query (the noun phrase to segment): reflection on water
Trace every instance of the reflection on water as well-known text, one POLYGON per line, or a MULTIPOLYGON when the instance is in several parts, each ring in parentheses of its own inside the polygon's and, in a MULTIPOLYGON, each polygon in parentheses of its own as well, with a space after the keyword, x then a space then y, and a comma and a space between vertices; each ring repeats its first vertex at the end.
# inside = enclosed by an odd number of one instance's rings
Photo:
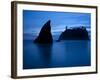
POLYGON ((40 61, 42 60, 43 62, 43 68, 45 66, 46 67, 50 66, 50 63, 51 59, 50 61, 51 57, 51 53, 52 49, 50 48, 52 48, 52 44, 44 44, 46 45, 42 44, 35 44, 35 45, 37 48, 38 52, 42 59, 40 61))
POLYGON ((55 42, 52 44, 34 44, 33 41, 29 40, 24 40, 23 51, 23 69, 28 69, 43 68, 48 68, 63 67, 68 67, 83 66, 90 66, 91 59, 90 55, 91 57, 90 52, 91 54, 90 50, 91 52, 90 47, 90 41, 67 41, 55 42))

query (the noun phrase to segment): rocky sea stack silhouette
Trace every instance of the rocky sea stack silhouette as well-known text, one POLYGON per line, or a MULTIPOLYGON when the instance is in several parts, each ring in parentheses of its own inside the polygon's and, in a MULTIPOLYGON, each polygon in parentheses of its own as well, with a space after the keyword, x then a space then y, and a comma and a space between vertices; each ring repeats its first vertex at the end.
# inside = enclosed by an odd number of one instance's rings
POLYGON ((33 41, 36 43, 52 43, 53 42, 53 38, 51 32, 51 24, 50 26, 51 21, 50 20, 46 22, 41 29, 39 34, 38 37, 33 41))
POLYGON ((67 26, 66 29, 64 32, 63 31, 59 37, 58 41, 65 40, 89 40, 89 37, 88 32, 85 27, 81 27, 77 28, 67 29, 67 26))

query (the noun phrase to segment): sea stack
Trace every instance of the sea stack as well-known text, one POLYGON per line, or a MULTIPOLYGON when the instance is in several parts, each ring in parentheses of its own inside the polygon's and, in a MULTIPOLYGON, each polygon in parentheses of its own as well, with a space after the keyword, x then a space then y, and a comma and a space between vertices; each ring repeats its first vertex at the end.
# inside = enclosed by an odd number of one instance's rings
POLYGON ((46 22, 41 29, 39 35, 38 36, 34 41, 34 43, 52 43, 53 42, 53 38, 51 32, 51 24, 50 26, 51 21, 50 20, 46 22))
POLYGON ((83 27, 74 28, 70 29, 67 29, 67 26, 64 32, 62 32, 58 40, 58 41, 65 40, 89 40, 89 37, 88 32, 85 27, 81 26, 83 27))

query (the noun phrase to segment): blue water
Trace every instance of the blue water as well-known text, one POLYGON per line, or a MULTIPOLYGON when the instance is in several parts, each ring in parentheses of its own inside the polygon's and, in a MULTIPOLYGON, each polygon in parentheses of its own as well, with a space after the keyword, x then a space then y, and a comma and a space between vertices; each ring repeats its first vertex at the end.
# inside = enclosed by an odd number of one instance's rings
POLYGON ((37 69, 44 68, 49 68, 64 67, 70 67, 85 66, 90 66, 91 64, 91 55, 90 52, 91 54, 90 50, 91 52, 90 48, 91 50, 90 45, 90 41, 82 40, 69 40, 58 42, 54 41, 53 44, 36 44, 32 42, 34 41, 30 40, 24 40, 23 43, 23 69, 34 69, 39 68, 37 69))

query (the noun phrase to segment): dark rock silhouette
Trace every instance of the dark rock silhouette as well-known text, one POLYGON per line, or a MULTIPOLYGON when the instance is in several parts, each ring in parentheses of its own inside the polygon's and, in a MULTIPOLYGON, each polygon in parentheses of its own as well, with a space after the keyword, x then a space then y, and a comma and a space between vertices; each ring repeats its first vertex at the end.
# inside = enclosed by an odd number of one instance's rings
POLYGON ((36 43, 52 43, 53 41, 52 35, 51 32, 51 27, 50 23, 51 21, 50 20, 46 22, 43 26, 38 36, 34 41, 36 43))
POLYGON ((69 29, 68 30, 66 26, 66 30, 63 32, 61 34, 58 40, 58 41, 63 40, 89 40, 88 32, 85 27, 75 28, 69 29))

